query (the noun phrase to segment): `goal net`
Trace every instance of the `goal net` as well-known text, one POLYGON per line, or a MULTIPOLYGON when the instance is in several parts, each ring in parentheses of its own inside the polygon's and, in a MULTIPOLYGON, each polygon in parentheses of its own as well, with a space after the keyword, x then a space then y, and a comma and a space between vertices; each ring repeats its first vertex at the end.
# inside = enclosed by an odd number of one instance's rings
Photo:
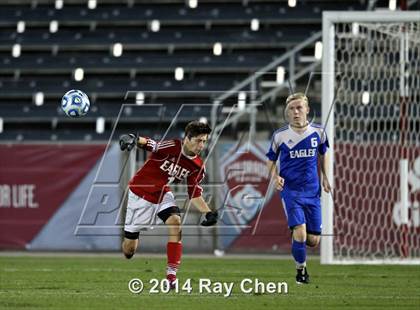
POLYGON ((331 144, 329 177, 334 185, 333 195, 323 195, 323 215, 324 223, 321 250, 321 263, 420 263, 420 59, 420 12, 325 12, 323 22, 323 120, 325 125, 331 107, 331 113, 325 128, 331 144))

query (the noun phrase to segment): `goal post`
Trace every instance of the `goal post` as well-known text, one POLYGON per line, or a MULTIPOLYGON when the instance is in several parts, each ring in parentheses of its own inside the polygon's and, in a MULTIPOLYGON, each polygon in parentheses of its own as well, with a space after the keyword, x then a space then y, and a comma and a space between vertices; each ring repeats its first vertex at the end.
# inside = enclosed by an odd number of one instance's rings
POLYGON ((327 175, 334 189, 333 194, 322 193, 322 211, 323 223, 321 243, 321 264, 381 263, 402 264, 420 264, 420 51, 420 11, 336 12, 323 12, 322 114, 322 119, 330 144, 327 175))

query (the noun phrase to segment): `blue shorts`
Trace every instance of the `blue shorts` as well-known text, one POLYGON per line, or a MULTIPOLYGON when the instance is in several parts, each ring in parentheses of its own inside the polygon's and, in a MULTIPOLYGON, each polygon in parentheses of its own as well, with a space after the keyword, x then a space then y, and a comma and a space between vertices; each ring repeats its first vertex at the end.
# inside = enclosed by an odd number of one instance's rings
POLYGON ((284 208, 288 223, 288 226, 292 229, 296 226, 306 224, 306 232, 312 234, 317 235, 321 235, 322 223, 322 218, 320 201, 320 197, 313 197, 309 198, 303 197, 296 197, 296 195, 291 195, 281 191, 280 195, 284 208))

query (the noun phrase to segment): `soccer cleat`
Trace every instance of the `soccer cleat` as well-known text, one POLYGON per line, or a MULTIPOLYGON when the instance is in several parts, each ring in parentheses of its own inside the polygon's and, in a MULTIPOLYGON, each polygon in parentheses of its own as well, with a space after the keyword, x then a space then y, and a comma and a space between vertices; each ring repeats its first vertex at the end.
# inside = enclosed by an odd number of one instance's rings
POLYGON ((304 268, 297 269, 296 282, 298 284, 309 284, 309 273, 308 275, 306 267, 302 267, 304 268))
POLYGON ((176 279, 176 275, 170 274, 168 274, 167 277, 168 282, 171 290, 174 289, 175 289, 176 285, 175 283, 176 279))

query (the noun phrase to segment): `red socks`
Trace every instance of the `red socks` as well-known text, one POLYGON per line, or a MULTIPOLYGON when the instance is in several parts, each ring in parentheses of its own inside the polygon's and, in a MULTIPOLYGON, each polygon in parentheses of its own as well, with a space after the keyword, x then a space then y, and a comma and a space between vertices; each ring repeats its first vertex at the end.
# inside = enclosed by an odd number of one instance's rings
POLYGON ((167 276, 170 276, 170 278, 176 278, 176 273, 178 269, 181 262, 182 250, 182 243, 180 242, 168 242, 167 245, 167 276))

